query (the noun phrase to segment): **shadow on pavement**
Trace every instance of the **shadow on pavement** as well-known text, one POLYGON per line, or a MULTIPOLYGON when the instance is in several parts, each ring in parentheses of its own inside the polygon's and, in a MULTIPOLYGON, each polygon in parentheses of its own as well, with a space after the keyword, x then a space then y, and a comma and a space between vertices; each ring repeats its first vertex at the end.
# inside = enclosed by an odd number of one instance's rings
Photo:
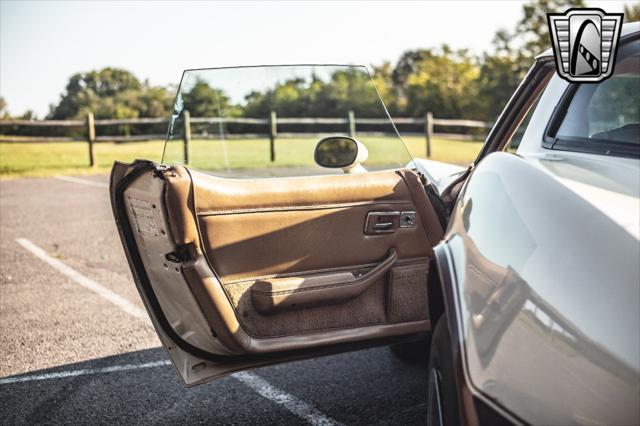
MULTIPOLYGON (((161 347, 44 369, 11 377, 42 376, 80 370, 90 370, 87 374, 57 378, 0 384, 0 424, 84 423, 99 424, 125 423, 184 424, 206 423, 211 424, 299 424, 303 421, 283 407, 259 395, 251 389, 232 377, 223 378, 211 383, 189 389, 184 388, 172 366, 164 363, 169 360, 161 347), (94 371, 125 365, 138 365, 158 362, 158 366, 98 373, 94 371)), ((253 371, 274 386, 312 405, 326 415, 344 424, 378 424, 387 423, 422 424, 426 415, 426 366, 406 365, 395 359, 386 348, 377 348, 259 369, 253 371)))

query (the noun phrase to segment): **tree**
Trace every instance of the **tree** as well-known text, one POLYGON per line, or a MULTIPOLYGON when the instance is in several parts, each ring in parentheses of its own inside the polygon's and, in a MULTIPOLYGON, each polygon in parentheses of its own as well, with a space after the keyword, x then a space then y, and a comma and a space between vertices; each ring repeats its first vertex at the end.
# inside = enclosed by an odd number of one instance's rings
POLYGON ((440 117, 462 117, 475 114, 472 108, 474 98, 477 94, 477 81, 480 70, 477 62, 465 49, 453 50, 444 44, 440 49, 423 49, 405 52, 400 59, 393 73, 394 82, 400 97, 399 103, 403 114, 416 117, 422 116, 429 111, 433 112, 440 117))
POLYGON ((477 95, 474 100, 472 109, 478 119, 489 121, 495 121, 527 70, 518 64, 517 53, 513 46, 513 41, 510 34, 507 30, 502 29, 497 31, 492 42, 493 48, 493 53, 484 53, 482 58, 478 81, 476 83, 478 87, 477 95))
POLYGON ((4 119, 9 117, 9 114, 7 108, 7 104, 5 100, 1 95, 0 98, 0 118, 4 119))
POLYGON ((38 118, 35 112, 34 111, 29 109, 30 110, 26 110, 21 116, 17 117, 22 120, 37 120, 38 118))
POLYGON ((183 90, 181 94, 184 109, 189 111, 192 117, 203 117, 236 116, 238 115, 228 96, 221 90, 216 88, 212 88, 205 80, 197 79, 193 85, 186 91, 183 90))
POLYGON ((401 105, 399 105, 399 100, 397 91, 393 81, 393 76, 394 68, 390 62, 386 61, 379 65, 372 65, 373 75, 373 81, 378 92, 389 112, 393 115, 397 114, 401 110, 401 105))
POLYGON ((304 78, 291 78, 287 80, 261 92, 257 91, 249 93, 245 98, 245 103, 243 107, 243 112, 245 116, 252 117, 268 117, 271 111, 276 111, 278 115, 285 116, 301 116, 306 115, 310 107, 309 103, 312 91, 318 91, 317 87, 313 87, 318 81, 314 76, 308 86, 304 78))
POLYGON ((319 117, 345 117, 351 109, 360 117, 380 117, 384 115, 384 111, 375 87, 372 83, 370 75, 361 68, 356 67, 336 68, 327 78, 322 79, 315 75, 311 75, 306 78, 292 78, 277 84, 273 87, 261 92, 254 92, 248 95, 242 108, 246 116, 253 117, 267 117, 271 111, 275 111, 279 116, 296 117, 304 116, 319 117))
POLYGON ((166 117, 170 115, 172 108, 176 89, 172 90, 170 88, 149 86, 147 82, 144 83, 143 89, 138 95, 138 99, 139 117, 166 117))
POLYGON ((113 68, 105 68, 101 70, 74 74, 70 79, 58 104, 51 109, 48 118, 55 119, 79 118, 91 110, 98 116, 123 118, 136 116, 132 107, 128 104, 133 102, 135 92, 142 90, 142 85, 134 75, 125 70, 113 68), (117 103, 115 98, 119 98, 117 103))
POLYGON ((351 109, 357 116, 364 117, 380 117, 384 116, 384 111, 371 77, 363 68, 355 67, 348 68, 338 69, 332 74, 330 79, 325 86, 321 96, 317 96, 316 102, 312 104, 315 108, 312 108, 310 112, 315 113, 319 113, 325 109, 324 115, 329 115, 345 117, 351 109))
MULTIPOLYGON (((7 104, 5 99, 0 95, 0 118, 4 119, 8 119, 12 118, 7 108, 7 104)), ((38 119, 38 118, 34 111, 29 109, 22 114, 16 118, 23 120, 34 120, 38 119)))
POLYGON ((481 63, 480 76, 477 82, 478 88, 478 95, 475 100, 473 109, 479 118, 490 121, 495 120, 504 107, 517 86, 524 76, 531 65, 534 57, 549 48, 551 44, 548 27, 547 13, 558 13, 563 12, 572 7, 584 7, 584 0, 536 0, 524 5, 522 9, 522 16, 513 32, 503 29, 497 31, 493 41, 493 47, 492 52, 484 54, 481 63))
POLYGON ((48 118, 55 119, 83 118, 87 112, 92 111, 97 118, 128 118, 169 116, 174 96, 164 87, 151 87, 146 80, 143 84, 129 71, 113 68, 105 68, 101 70, 74 74, 70 79, 58 104, 51 107, 48 118))
POLYGON ((585 7, 585 0, 535 0, 523 5, 522 11, 523 15, 517 25, 515 31, 512 35, 518 46, 518 52, 516 57, 521 73, 525 72, 531 64, 532 58, 543 52, 551 47, 551 43, 548 24, 547 13, 561 13, 571 8, 580 7, 585 7))
POLYGON ((485 55, 480 69, 479 78, 476 83, 478 87, 478 91, 473 103, 473 109, 477 118, 486 121, 495 121, 521 80, 520 72, 520 68, 517 63, 513 58, 507 55, 485 55))
POLYGON ((640 3, 635 3, 637 4, 629 4, 624 6, 624 22, 633 22, 640 21, 640 3))
MULTIPOLYGON (((143 84, 130 72, 122 69, 112 68, 74 74, 70 79, 57 105, 52 105, 47 118, 54 119, 73 119, 84 118, 90 110, 96 118, 129 118, 170 116, 173 100, 172 94, 165 87, 152 87, 146 80, 143 84)), ((102 127, 100 131, 104 134, 123 134, 128 135, 132 133, 159 132, 163 130, 161 125, 141 125, 135 126, 123 125, 102 127)))

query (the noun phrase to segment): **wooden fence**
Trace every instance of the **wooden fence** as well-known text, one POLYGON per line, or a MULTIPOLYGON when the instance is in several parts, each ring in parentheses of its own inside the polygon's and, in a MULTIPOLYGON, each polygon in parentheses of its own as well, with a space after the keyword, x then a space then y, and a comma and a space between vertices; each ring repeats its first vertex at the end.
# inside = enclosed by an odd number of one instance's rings
MULTIPOLYGON (((189 111, 184 111, 184 130, 181 134, 184 146, 184 162, 189 163, 189 145, 192 138, 212 138, 208 133, 192 133, 192 124, 243 124, 259 126, 262 131, 255 133, 224 134, 228 138, 249 138, 266 137, 270 141, 270 160, 275 162, 275 139, 280 138, 318 135, 317 133, 285 132, 278 132, 278 125, 344 125, 345 132, 355 138, 358 125, 372 126, 389 124, 389 120, 384 118, 356 118, 352 110, 345 118, 279 117, 273 111, 268 118, 224 117, 190 117, 189 111)), ((0 142, 23 143, 86 142, 88 147, 89 166, 96 166, 94 143, 105 142, 132 142, 152 140, 164 140, 167 134, 121 135, 99 135, 96 129, 104 126, 154 124, 169 124, 169 118, 95 119, 93 113, 89 112, 84 120, 0 120, 0 127, 22 126, 27 127, 60 127, 85 129, 83 137, 0 135, 0 142)), ((481 121, 470 120, 433 118, 433 113, 429 112, 422 118, 393 118, 395 125, 411 125, 422 126, 425 140, 427 158, 431 156, 431 142, 433 137, 471 139, 469 134, 434 133, 434 126, 488 129, 492 124, 481 121)), ((375 132, 367 131, 359 134, 378 135, 390 134, 390 132, 375 132)))

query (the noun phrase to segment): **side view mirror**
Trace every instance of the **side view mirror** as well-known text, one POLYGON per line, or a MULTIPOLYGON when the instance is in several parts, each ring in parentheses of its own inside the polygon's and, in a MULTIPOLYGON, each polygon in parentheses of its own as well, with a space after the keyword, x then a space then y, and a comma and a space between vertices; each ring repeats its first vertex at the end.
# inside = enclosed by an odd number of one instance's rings
POLYGON ((367 160, 368 156, 368 150, 364 145, 351 137, 341 136, 331 136, 322 139, 317 143, 314 154, 315 162, 322 167, 333 168, 341 168, 346 173, 360 173, 367 171, 361 164, 367 160))

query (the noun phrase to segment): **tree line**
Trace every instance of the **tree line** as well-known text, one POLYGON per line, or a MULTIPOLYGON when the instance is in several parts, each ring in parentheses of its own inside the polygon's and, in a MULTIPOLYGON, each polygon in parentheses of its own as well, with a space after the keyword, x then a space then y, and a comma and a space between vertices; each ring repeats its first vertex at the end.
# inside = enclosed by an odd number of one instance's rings
MULTIPOLYGON (((563 11, 571 7, 584 7, 584 0, 536 0, 523 5, 520 19, 512 30, 502 29, 496 33, 490 50, 476 56, 465 49, 453 49, 445 44, 434 48, 410 50, 403 53, 396 63, 386 62, 371 67, 373 81, 392 116, 422 117, 428 110, 443 118, 461 118, 494 121, 530 66, 535 56, 550 47, 546 13, 563 11)), ((85 117, 88 111, 92 111, 96 118, 136 118, 169 116, 172 110, 176 87, 153 86, 125 70, 108 67, 103 69, 74 74, 69 80, 58 102, 50 106, 46 119, 75 119, 85 117)), ((231 105, 229 99, 203 82, 197 82, 185 96, 185 102, 192 106, 191 116, 218 115, 211 111, 204 110, 214 103, 205 101, 213 98, 222 99, 233 115, 252 117, 267 117, 270 109, 276 109, 281 116, 343 116, 347 112, 341 110, 340 96, 346 84, 353 91, 362 84, 357 75, 344 72, 331 78, 329 82, 314 81, 310 84, 294 79, 284 82, 269 90, 250 94, 241 109, 231 105)), ((375 115, 379 108, 373 106, 378 100, 365 97, 360 100, 358 115, 362 117, 375 115)), ((640 4, 625 7, 625 21, 640 19, 640 4)), ((6 103, 0 97, 0 116, 9 117, 6 103)), ((28 111, 18 118, 35 119, 33 112, 28 111)))

